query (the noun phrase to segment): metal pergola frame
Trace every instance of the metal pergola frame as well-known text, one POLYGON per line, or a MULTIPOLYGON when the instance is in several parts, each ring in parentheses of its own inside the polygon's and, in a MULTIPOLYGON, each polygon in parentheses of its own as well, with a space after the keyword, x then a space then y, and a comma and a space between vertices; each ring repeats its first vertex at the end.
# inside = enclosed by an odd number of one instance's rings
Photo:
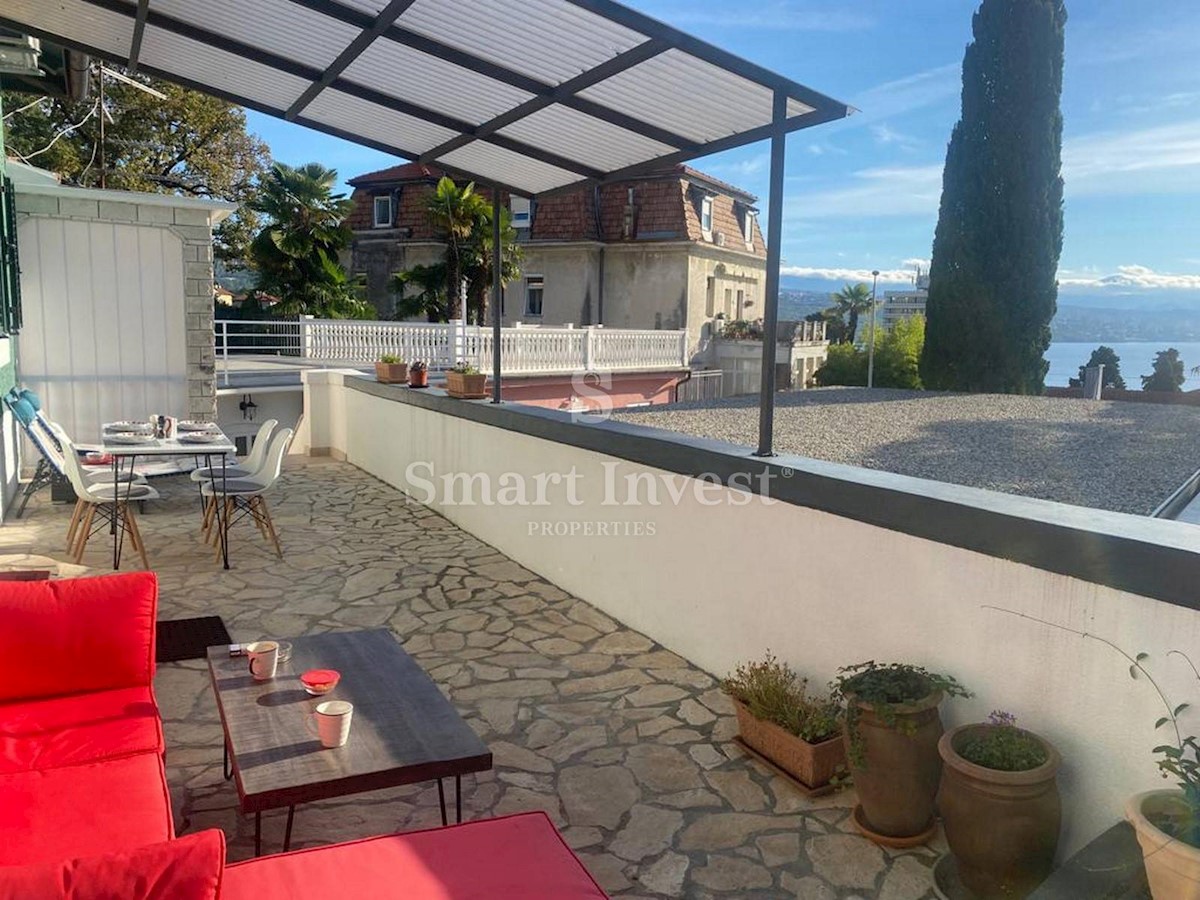
POLYGON ((849 106, 611 0, 561 0, 563 10, 581 10, 642 36, 641 40, 556 85, 405 26, 402 18, 419 0, 390 0, 376 15, 335 0, 285 0, 291 4, 358 30, 356 35, 324 69, 309 64, 243 40, 154 9, 154 0, 77 0, 81 4, 132 19, 132 38, 127 52, 117 53, 39 26, 36 3, 24 21, 0 10, 0 25, 20 31, 237 104, 397 156, 439 166, 454 175, 488 184, 493 190, 494 281, 493 290, 493 402, 500 402, 500 191, 519 196, 547 196, 652 173, 695 158, 765 140, 771 142, 771 160, 763 350, 758 455, 771 455, 784 165, 787 134, 848 116, 849 106), (771 92, 771 120, 744 130, 700 142, 661 125, 582 96, 581 92, 672 50, 771 92), (528 99, 478 124, 346 78, 345 71, 369 48, 378 41, 395 42, 530 95, 528 99), (195 80, 143 60, 144 39, 149 28, 169 32, 309 83, 287 109, 195 80), (670 150, 610 170, 502 133, 505 128, 556 104, 670 150), (325 91, 330 89, 454 133, 452 137, 422 152, 356 133, 305 115, 305 110, 325 91), (534 190, 448 163, 443 156, 480 142, 579 177, 547 190, 534 190), (789 115, 789 103, 803 104, 804 113, 789 115))

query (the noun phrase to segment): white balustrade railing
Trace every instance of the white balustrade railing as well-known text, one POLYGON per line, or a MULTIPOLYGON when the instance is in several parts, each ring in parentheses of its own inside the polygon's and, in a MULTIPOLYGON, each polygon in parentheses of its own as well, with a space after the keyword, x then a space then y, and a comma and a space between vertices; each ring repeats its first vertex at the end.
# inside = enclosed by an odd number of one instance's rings
MULTIPOLYGON (((227 374, 230 354, 288 356, 319 363, 348 365, 372 363, 388 353, 409 361, 424 360, 431 370, 446 370, 462 359, 488 372, 492 364, 493 331, 491 327, 468 325, 461 320, 442 323, 316 319, 302 316, 297 322, 220 320, 215 323, 216 354, 227 374)), ((570 327, 517 326, 501 328, 501 364, 503 373, 512 375, 590 371, 636 371, 687 368, 689 363, 687 333, 681 330, 633 330, 596 327, 570 327)))

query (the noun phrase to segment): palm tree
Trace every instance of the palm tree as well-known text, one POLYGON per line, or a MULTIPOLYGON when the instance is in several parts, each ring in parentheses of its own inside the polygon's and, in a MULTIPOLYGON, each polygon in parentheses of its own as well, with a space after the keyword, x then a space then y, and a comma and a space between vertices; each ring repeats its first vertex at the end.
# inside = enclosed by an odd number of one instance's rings
POLYGON ((867 284, 861 282, 854 285, 846 284, 842 290, 832 294, 831 298, 835 304, 833 308, 836 314, 846 325, 842 338, 843 342, 854 342, 860 314, 867 312, 872 308, 871 290, 867 284))
POLYGON ((394 315, 398 321, 424 315, 429 322, 448 322, 446 298, 446 276, 444 263, 436 263, 431 265, 417 265, 393 275, 390 282, 390 289, 398 295, 394 315))
POLYGON ((450 177, 442 176, 426 203, 426 210, 432 224, 446 244, 445 265, 447 308, 448 318, 457 318, 460 312, 466 263, 471 250, 474 235, 487 211, 487 204, 475 191, 474 182, 459 188, 450 177))
MULTIPOLYGON (((469 250, 464 259, 464 269, 467 285, 467 319, 477 324, 486 324, 488 301, 493 282, 493 243, 492 209, 486 204, 472 235, 469 250)), ((501 207, 501 284, 506 284, 518 278, 523 257, 522 249, 518 243, 516 231, 511 225, 511 214, 506 208, 501 207)))
POLYGON ((353 203, 343 194, 334 192, 338 179, 336 171, 313 162, 296 168, 276 162, 259 186, 259 194, 251 204, 252 208, 268 217, 268 221, 251 243, 251 253, 260 274, 260 289, 280 297, 279 312, 312 314, 330 317, 360 317, 368 313, 367 304, 359 298, 338 257, 349 244, 352 234, 345 221, 353 203))

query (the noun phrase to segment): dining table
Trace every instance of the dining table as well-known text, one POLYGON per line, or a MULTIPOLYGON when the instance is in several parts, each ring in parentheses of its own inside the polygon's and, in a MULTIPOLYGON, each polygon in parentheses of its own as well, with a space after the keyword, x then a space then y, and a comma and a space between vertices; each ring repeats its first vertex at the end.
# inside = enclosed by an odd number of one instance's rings
MULTIPOLYGON (((119 497, 120 487, 124 487, 127 505, 133 483, 134 464, 138 458, 192 457, 198 466, 202 465, 220 476, 213 478, 214 486, 223 499, 226 489, 226 468, 228 456, 236 454, 236 444, 214 423, 170 420, 170 425, 158 426, 144 422, 117 422, 105 424, 102 430, 102 452, 112 459, 113 484, 117 486, 113 497, 119 497), (128 477, 122 481, 127 466, 128 477)), ((229 569, 228 516, 224 502, 215 503, 215 518, 224 569, 229 569)), ((117 526, 117 518, 114 514, 111 530, 113 537, 113 569, 119 569, 125 529, 117 526)))

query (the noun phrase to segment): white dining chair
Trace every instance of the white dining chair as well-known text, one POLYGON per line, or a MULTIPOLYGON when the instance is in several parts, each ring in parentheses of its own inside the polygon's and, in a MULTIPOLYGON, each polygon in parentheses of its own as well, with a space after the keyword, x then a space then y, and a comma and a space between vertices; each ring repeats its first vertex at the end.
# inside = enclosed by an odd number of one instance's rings
MULTIPOLYGON (((283 459, 287 452, 293 436, 293 430, 286 427, 275 434, 271 441, 263 465, 256 474, 234 479, 226 479, 223 492, 221 483, 216 480, 201 481, 201 489, 204 496, 211 499, 211 506, 215 513, 218 503, 224 502, 223 513, 227 541, 230 527, 248 517, 252 518, 263 537, 272 543, 279 557, 283 557, 281 545, 264 495, 279 481, 283 459)), ((219 557, 221 544, 217 516, 211 515, 206 533, 207 538, 215 540, 219 557)))
POLYGON ((132 545, 139 554, 145 568, 149 569, 148 557, 131 503, 160 498, 159 492, 147 484, 90 483, 86 480, 76 449, 69 439, 63 441, 63 456, 65 473, 77 496, 77 501, 68 532, 68 551, 73 553, 73 562, 80 564, 91 535, 113 524, 129 536, 132 545), (93 526, 97 512, 101 515, 99 525, 93 526))

